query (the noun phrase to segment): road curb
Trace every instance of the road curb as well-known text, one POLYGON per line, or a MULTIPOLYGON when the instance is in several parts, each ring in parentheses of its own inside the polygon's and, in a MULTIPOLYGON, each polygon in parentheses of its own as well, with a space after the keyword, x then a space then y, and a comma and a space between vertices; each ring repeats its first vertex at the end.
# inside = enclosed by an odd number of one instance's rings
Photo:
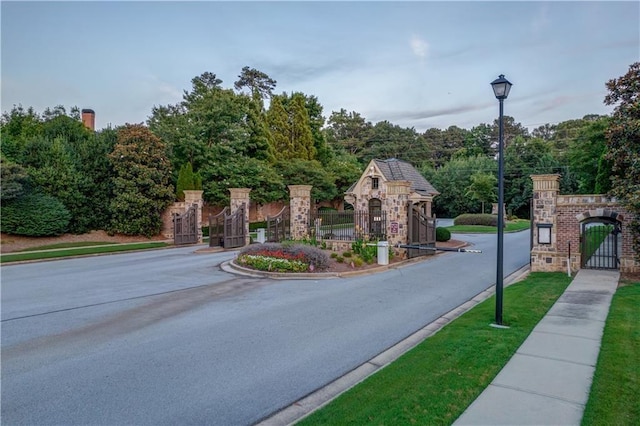
MULTIPOLYGON (((342 376, 300 399, 270 416, 255 424, 259 426, 285 426, 294 424, 326 405, 342 394, 384 368, 404 354, 418 345, 439 331, 446 325, 490 297, 495 293, 495 284, 492 285, 466 302, 455 308, 418 330, 399 342, 342 376)), ((527 264, 505 278, 503 285, 506 287, 522 280, 529 274, 529 264, 527 264)))

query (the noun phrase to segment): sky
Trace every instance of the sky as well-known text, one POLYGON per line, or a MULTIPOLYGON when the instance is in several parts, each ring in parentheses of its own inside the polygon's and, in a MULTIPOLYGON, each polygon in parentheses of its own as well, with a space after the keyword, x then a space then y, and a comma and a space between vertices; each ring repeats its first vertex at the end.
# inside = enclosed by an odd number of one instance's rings
POLYGON ((93 109, 96 114, 96 129, 146 121, 154 106, 180 103, 184 91, 191 89, 191 79, 205 72, 215 73, 230 90, 244 66, 258 69, 277 81, 276 93, 299 91, 318 98, 326 118, 342 108, 359 113, 372 124, 384 120, 419 131, 456 126, 469 129, 482 123, 492 123, 498 116, 498 103, 489 84, 502 73, 513 85, 503 112, 530 129, 594 114, 609 114, 613 108, 603 104, 607 81, 624 75, 632 63, 640 60, 640 2, 474 2, 394 1, 252 2, 169 2, 17 2, 1 1, 1 108, 4 113, 17 104, 40 111, 58 105, 93 109))

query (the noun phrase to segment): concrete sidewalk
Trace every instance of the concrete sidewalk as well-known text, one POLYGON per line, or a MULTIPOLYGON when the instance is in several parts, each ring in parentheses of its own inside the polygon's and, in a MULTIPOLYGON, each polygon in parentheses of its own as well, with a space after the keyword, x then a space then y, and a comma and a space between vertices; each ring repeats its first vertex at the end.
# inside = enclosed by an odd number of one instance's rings
POLYGON ((579 271, 571 284, 536 327, 510 360, 487 388, 454 424, 459 425, 579 425, 588 399, 593 376, 599 353, 604 326, 609 310, 612 297, 618 285, 619 272, 583 269, 579 271))

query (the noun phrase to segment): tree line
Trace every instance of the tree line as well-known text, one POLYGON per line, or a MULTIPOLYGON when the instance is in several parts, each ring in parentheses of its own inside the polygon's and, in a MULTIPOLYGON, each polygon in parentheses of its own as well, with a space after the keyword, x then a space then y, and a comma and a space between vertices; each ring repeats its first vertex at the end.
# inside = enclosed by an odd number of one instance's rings
MULTIPOLYGON (((340 109, 325 118, 318 97, 298 92, 274 94, 277 82, 262 72, 245 66, 230 89, 214 73, 206 72, 194 78, 180 103, 154 106, 146 123, 90 131, 81 124, 78 108, 67 111, 61 106, 40 113, 17 106, 1 116, 2 141, 2 206, 24 212, 25 200, 43 199, 68 213, 69 221, 64 231, 79 233, 98 228, 120 233, 152 235, 160 230, 159 214, 187 188, 184 183, 195 179, 180 177, 180 170, 195 174, 207 203, 227 205, 229 187, 250 187, 252 200, 262 204, 287 198, 289 184, 311 184, 314 200, 338 200, 372 159, 398 158, 413 164, 442 193, 434 200, 434 213, 445 218, 468 212, 479 212, 495 199, 496 187, 498 122, 480 124, 472 128, 429 129, 422 133, 384 120, 373 124, 357 112, 340 109)), ((621 173, 611 152, 610 132, 620 121, 614 116, 591 115, 555 124, 544 124, 531 132, 512 117, 505 116, 505 200, 509 214, 527 218, 532 193, 530 174, 562 173, 561 190, 566 193, 606 193, 612 189, 610 177, 621 173)), ((626 92, 616 99, 610 86, 612 105, 624 98, 626 92)))

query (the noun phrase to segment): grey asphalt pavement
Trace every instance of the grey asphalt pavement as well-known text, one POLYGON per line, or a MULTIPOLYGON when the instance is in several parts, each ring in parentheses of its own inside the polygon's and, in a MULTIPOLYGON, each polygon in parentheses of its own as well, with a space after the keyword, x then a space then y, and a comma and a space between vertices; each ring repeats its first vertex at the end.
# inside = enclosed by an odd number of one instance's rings
MULTIPOLYGON (((233 276, 221 271, 218 265, 232 257, 234 253, 193 254, 193 247, 2 267, 2 419, 5 424, 195 424, 251 425, 350 371, 495 283, 495 235, 466 235, 459 238, 471 241, 482 254, 443 253, 422 262, 372 275, 326 280, 275 280, 233 276)), ((529 262, 529 233, 505 234, 505 276, 529 262)))

